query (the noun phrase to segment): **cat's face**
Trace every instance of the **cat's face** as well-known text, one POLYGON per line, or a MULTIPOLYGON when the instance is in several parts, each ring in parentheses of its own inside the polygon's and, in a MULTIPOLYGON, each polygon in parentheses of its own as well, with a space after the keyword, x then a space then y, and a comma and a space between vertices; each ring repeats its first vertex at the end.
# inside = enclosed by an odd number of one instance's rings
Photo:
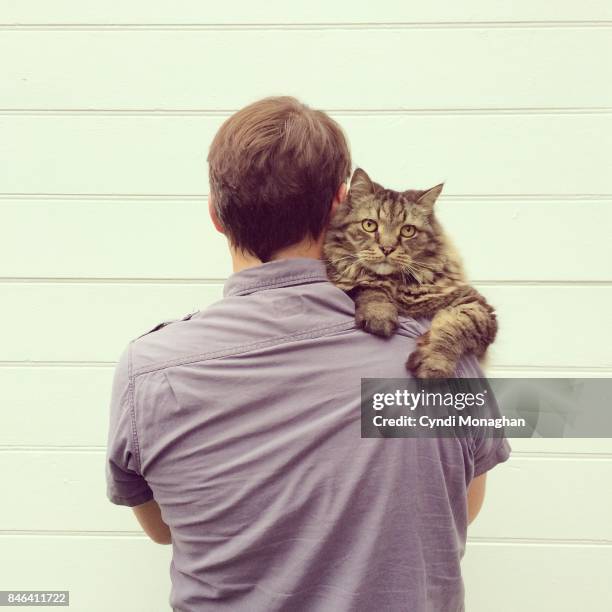
POLYGON ((334 257, 345 257, 345 263, 352 261, 378 275, 387 275, 396 273, 418 275, 418 271, 430 258, 435 257, 438 242, 435 238, 436 225, 432 224, 433 206, 442 189, 441 184, 427 191, 411 191, 399 192, 386 189, 371 180, 363 170, 357 169, 353 176, 347 201, 336 212, 332 220, 330 230, 335 233, 337 249, 328 248, 326 254, 333 264, 334 257), (337 241, 342 235, 341 244, 337 241))

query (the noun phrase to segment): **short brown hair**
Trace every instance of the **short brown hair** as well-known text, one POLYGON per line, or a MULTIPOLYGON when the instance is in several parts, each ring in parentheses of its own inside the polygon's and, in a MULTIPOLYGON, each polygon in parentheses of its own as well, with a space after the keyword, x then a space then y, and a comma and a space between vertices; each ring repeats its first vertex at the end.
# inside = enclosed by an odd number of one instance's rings
POLYGON ((233 246, 267 261, 279 250, 300 242, 308 237, 319 238, 328 220, 332 201, 339 187, 350 176, 351 162, 348 144, 340 126, 324 112, 312 109, 291 96, 265 98, 241 109, 225 121, 213 139, 208 156, 211 196, 220 224, 233 246))

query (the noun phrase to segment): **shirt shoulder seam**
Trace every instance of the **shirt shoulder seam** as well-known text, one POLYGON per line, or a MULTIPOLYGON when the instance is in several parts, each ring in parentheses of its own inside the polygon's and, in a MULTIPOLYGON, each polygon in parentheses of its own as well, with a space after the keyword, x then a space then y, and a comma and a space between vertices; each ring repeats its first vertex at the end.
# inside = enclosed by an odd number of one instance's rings
POLYGON ((243 294, 253 292, 258 289, 266 287, 267 288, 271 288, 287 286, 287 282, 293 283, 294 281, 313 280, 323 282, 327 281, 327 278, 318 273, 312 273, 310 274, 303 274, 285 277, 281 279, 276 279, 261 281, 257 283, 249 284, 245 283, 242 287, 238 286, 236 287, 235 291, 228 292, 227 297, 243 295, 243 294))
POLYGON ((128 407, 130 411, 132 441, 133 443, 137 469, 140 474, 142 470, 141 465, 141 459, 139 443, 136 426, 136 421, 134 397, 135 377, 133 370, 132 352, 133 342, 132 340, 128 346, 128 407))
POLYGON ((207 361, 245 353, 259 349, 305 339, 320 337, 330 332, 347 330, 355 327, 354 321, 350 321, 332 325, 328 325, 284 336, 276 337, 261 341, 223 348, 218 350, 189 355, 140 368, 133 372, 133 377, 135 378, 140 375, 172 367, 203 361, 207 361))

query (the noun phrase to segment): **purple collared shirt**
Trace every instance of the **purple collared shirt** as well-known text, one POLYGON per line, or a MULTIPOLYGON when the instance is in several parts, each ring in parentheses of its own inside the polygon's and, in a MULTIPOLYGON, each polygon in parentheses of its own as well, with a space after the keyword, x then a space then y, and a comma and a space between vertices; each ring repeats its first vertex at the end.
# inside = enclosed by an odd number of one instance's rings
MULTIPOLYGON (((467 535, 467 486, 473 478, 507 459, 511 450, 505 438, 362 439, 360 435, 360 378, 406 377, 404 362, 428 323, 404 318, 396 335, 384 340, 354 327, 354 302, 327 280, 322 261, 298 258, 271 262, 233 274, 225 284, 223 299, 188 318, 168 323, 130 342, 116 367, 112 396, 106 470, 109 500, 131 507, 155 498, 172 533, 171 607, 182 612, 230 610, 234 612, 358 612, 363 611, 458 612, 464 609, 464 590, 460 567, 467 535)), ((483 373, 470 355, 459 363, 457 376, 480 377, 483 373)))

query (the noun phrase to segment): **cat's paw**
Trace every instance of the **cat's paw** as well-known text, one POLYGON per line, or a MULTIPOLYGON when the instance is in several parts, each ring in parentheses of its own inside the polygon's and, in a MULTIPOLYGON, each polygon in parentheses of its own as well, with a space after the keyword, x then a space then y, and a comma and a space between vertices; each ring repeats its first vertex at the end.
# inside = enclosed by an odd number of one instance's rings
POLYGON ((427 332, 417 339, 417 347, 410 355, 406 363, 406 367, 416 378, 453 378, 457 364, 455 359, 434 346, 430 338, 429 332, 427 332))
POLYGON ((392 303, 376 302, 370 302, 356 309, 355 318, 357 326, 370 333, 384 337, 389 337, 394 333, 398 325, 398 316, 396 307, 392 303))

